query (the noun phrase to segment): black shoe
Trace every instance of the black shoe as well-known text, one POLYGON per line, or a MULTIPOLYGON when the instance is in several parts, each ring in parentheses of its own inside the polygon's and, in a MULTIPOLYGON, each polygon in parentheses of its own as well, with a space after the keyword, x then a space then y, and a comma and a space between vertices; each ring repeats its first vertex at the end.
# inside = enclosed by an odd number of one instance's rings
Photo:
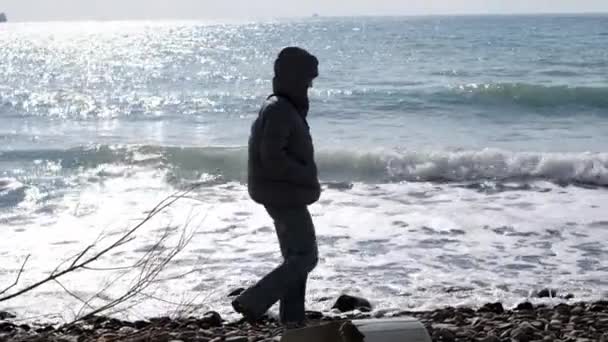
POLYGON ((244 320, 250 324, 255 324, 258 320, 257 316, 250 310, 243 305, 237 299, 231 302, 232 306, 235 311, 236 312, 242 315, 244 320))

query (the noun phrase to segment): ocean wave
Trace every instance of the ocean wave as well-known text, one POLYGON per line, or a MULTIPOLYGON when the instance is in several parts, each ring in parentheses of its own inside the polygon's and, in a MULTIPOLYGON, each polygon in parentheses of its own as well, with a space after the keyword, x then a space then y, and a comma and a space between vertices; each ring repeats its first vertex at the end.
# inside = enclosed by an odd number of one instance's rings
MULTIPOLYGON (((550 86, 521 83, 497 83, 477 84, 473 83, 471 84, 461 85, 451 88, 444 100, 460 102, 465 101, 470 101, 487 104, 498 103, 500 104, 507 103, 531 107, 550 107, 573 106, 600 108, 608 108, 608 87, 594 87, 550 86)), ((441 102, 441 97, 437 99, 441 102)))
POLYGON ((0 178, 0 209, 10 207, 15 205, 23 201, 26 196, 25 192, 26 188, 23 184, 15 179, 11 178, 0 178))
MULTIPOLYGON (((346 89, 313 89, 310 95, 323 101, 346 98, 360 106, 386 110, 387 109, 404 111, 418 109, 422 106, 431 107, 450 105, 495 106, 503 107, 511 105, 537 109, 558 109, 564 107, 603 109, 608 108, 608 87, 599 87, 556 85, 547 85, 523 83, 471 83, 454 85, 447 87, 426 87, 422 86, 408 89, 397 87, 382 88, 372 87, 346 89)), ((552 74, 566 75, 567 71, 551 70, 552 74)))
MULTIPOLYGON (((325 181, 342 181, 371 183, 410 182, 458 182, 492 180, 499 181, 524 180, 547 180, 560 183, 573 183, 608 186, 608 153, 561 153, 515 152, 493 149, 462 151, 377 151, 361 152, 349 150, 321 150, 317 154, 320 178, 325 181)), ((245 147, 210 147, 116 146, 102 145, 65 150, 16 151, 0 153, 3 160, 18 161, 52 161, 61 167, 63 173, 72 170, 78 173, 87 168, 98 168, 103 165, 134 165, 145 168, 166 169, 168 176, 174 180, 196 180, 211 175, 220 177, 225 180, 246 181, 247 152, 245 147)))

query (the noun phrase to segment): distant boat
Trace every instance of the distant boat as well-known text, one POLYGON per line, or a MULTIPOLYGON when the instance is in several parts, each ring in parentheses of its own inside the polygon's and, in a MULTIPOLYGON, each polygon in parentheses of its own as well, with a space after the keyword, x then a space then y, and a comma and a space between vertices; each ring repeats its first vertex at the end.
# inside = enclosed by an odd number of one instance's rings
POLYGON ((317 13, 315 13, 311 16, 314 18, 318 18, 319 16, 319 14, 317 13))
POLYGON ((7 18, 5 14, 6 13, 0 13, 0 23, 2 23, 7 22, 7 18))

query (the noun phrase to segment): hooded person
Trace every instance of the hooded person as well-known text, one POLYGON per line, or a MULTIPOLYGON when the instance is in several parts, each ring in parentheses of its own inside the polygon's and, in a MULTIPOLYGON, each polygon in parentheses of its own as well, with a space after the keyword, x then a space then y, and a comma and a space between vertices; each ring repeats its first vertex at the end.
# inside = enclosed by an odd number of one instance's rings
POLYGON ((297 47, 287 47, 280 52, 274 64, 273 94, 267 98, 252 126, 249 141, 248 170, 248 188, 251 198, 256 202, 263 205, 273 220, 284 262, 232 302, 233 308, 249 321, 255 321, 262 317, 271 306, 280 301, 280 321, 289 326, 300 326, 305 321, 305 297, 308 274, 316 267, 318 254, 315 229, 307 206, 317 201, 321 193, 314 156, 314 150, 307 120, 309 108, 308 90, 318 75, 318 59, 305 50, 297 47))

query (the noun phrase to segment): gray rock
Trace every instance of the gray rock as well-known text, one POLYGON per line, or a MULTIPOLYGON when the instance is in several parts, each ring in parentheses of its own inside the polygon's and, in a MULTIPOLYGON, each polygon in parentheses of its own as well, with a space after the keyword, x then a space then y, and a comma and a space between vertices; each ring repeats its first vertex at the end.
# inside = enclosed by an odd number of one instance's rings
POLYGON ((12 323, 8 322, 0 322, 0 332, 11 332, 13 331, 18 327, 12 323))
POLYGON ((529 322, 521 322, 518 327, 510 331, 510 336, 513 340, 521 342, 527 342, 531 341, 535 339, 535 334, 538 330, 532 326, 529 322))
POLYGON ((433 340, 435 341, 450 342, 454 342, 456 341, 456 337, 455 333, 448 329, 444 328, 440 328, 436 330, 435 330, 433 334, 433 340))
POLYGON ((570 306, 566 304, 559 304, 554 307, 555 312, 556 311, 562 315, 570 315, 571 311, 572 310, 570 306))
POLYGON ((136 332, 137 330, 137 329, 127 326, 125 326, 118 329, 118 333, 123 334, 131 334, 136 332))
POLYGON ((204 314, 202 318, 200 319, 199 324, 202 325, 212 327, 217 327, 222 326, 223 322, 223 320, 219 313, 215 312, 216 311, 212 311, 204 314))
POLYGON ((487 312, 497 314, 501 314, 505 311, 502 305, 502 303, 498 302, 496 303, 490 303, 486 304, 479 309, 478 312, 487 312))
POLYGON ((602 330, 608 330, 608 317, 604 318, 598 318, 596 325, 598 327, 602 328, 602 330))
POLYGON ((556 330, 561 330, 562 324, 563 323, 559 320, 554 319, 550 321, 549 325, 551 329, 556 330))
POLYGON ((150 323, 146 321, 140 320, 133 322, 135 328, 138 329, 142 329, 150 325, 150 323))
POLYGON ((541 321, 532 321, 531 324, 533 327, 539 330, 544 330, 545 324, 546 326, 545 322, 541 321))
POLYGON ((531 334, 520 328, 516 328, 511 331, 510 335, 513 340, 521 342, 528 342, 532 341, 533 337, 533 334, 531 334))
POLYGON ((518 328, 529 334, 532 334, 538 330, 539 329, 533 328, 535 327, 528 322, 523 322, 519 324, 518 328))
POLYGON ((583 307, 579 306, 575 306, 575 307, 571 309, 570 314, 573 315, 581 315, 585 311, 583 307))
POLYGON ((545 288, 536 293, 535 292, 535 297, 540 298, 550 298, 557 297, 557 290, 553 289, 545 288))
POLYGON ((497 326, 498 331, 499 330, 505 330, 510 329, 514 326, 513 325, 512 323, 504 323, 497 326))
POLYGON ((9 319, 16 318, 16 315, 13 314, 9 312, 4 311, 0 311, 0 320, 4 320, 9 319))
POLYGON ((341 312, 348 312, 356 310, 359 310, 363 312, 368 312, 372 310, 372 306, 370 302, 366 299, 359 297, 352 296, 348 295, 341 295, 331 309, 336 309, 341 312))
POLYGON ((248 337, 244 336, 232 336, 234 337, 229 337, 224 341, 227 342, 248 342, 248 337))
POLYGON ((533 311, 534 309, 534 307, 532 303, 528 302, 523 302, 525 303, 520 303, 515 309, 515 310, 520 311, 533 311))
POLYGON ((486 337, 479 340, 479 342, 500 342, 500 338, 499 338, 496 336, 491 334, 486 337))
POLYGON ((589 311, 594 312, 599 312, 608 311, 608 308, 605 306, 601 305, 597 303, 595 303, 589 307, 589 311))
POLYGON ((198 335, 196 331, 187 331, 183 332, 180 332, 178 335, 178 339, 189 341, 195 339, 198 335))

